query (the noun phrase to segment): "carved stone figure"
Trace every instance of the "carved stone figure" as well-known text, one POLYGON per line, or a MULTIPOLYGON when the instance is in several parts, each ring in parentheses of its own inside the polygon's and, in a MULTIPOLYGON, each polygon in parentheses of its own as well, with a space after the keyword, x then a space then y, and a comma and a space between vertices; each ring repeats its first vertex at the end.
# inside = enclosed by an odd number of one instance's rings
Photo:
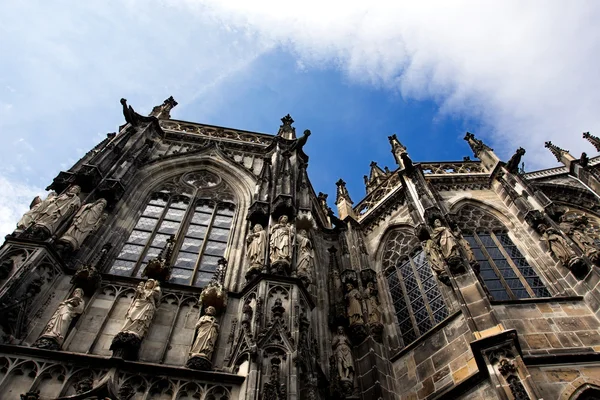
POLYGON ((251 299, 247 299, 244 303, 243 307, 242 308, 242 320, 241 322, 242 326, 248 329, 250 328, 253 315, 253 310, 251 304, 251 299))
POLYGON ((361 304, 360 302, 362 298, 360 292, 350 283, 346 284, 347 291, 346 296, 347 308, 347 313, 350 325, 363 325, 364 323, 361 304))
POLYGON ((332 340, 332 348, 335 359, 337 371, 340 380, 353 382, 355 372, 353 359, 350 346, 350 342, 348 338, 345 334, 342 326, 337 327, 337 333, 332 340))
POLYGON ((72 297, 60 303, 57 309, 44 329, 40 337, 33 346, 43 348, 60 349, 67 335, 70 326, 73 319, 78 316, 84 311, 85 303, 83 296, 84 294, 82 289, 78 288, 74 290, 72 297))
POLYGON ((312 282, 314 267, 314 256, 312 243, 307 236, 307 232, 304 230, 300 230, 297 235, 298 250, 297 267, 297 275, 304 283, 307 288, 312 282))
POLYGON ((256 224, 253 228, 252 232, 248 234, 246 241, 247 241, 247 249, 246 254, 248 262, 248 270, 247 274, 251 274, 251 272, 259 272, 263 269, 265 262, 266 233, 262 225, 256 224))
POLYGON ((219 325, 215 316, 216 310, 214 307, 210 306, 205 309, 205 314, 200 318, 196 324, 196 338, 190 351, 190 357, 186 366, 195 369, 210 369, 211 365, 212 365, 211 360, 219 332, 219 325))
POLYGON ((367 283, 367 287, 364 292, 364 297, 366 301, 368 316, 368 323, 381 323, 381 314, 379 306, 378 295, 378 291, 375 287, 375 283, 371 281, 367 283))
POLYGON ((584 264, 582 259, 576 255, 567 242, 556 230, 543 224, 539 224, 538 229, 542 235, 542 240, 546 242, 551 252, 556 258, 560 260, 562 264, 574 272, 578 272, 584 264))
POLYGON ((560 227, 579 247, 584 253, 593 263, 598 264, 600 261, 600 250, 596 245, 593 238, 589 236, 586 231, 586 227, 588 223, 587 219, 584 215, 579 215, 569 221, 567 216, 563 215, 560 219, 560 227))
POLYGON ((56 196, 56 192, 52 191, 48 195, 46 199, 42 201, 40 197, 36 196, 33 200, 30 205, 30 210, 26 212, 18 222, 16 228, 24 230, 28 228, 33 224, 40 213, 42 211, 51 203, 56 196))
POLYGON ((80 206, 81 202, 78 196, 81 191, 80 187, 76 185, 73 185, 64 193, 59 196, 52 198, 46 205, 42 204, 34 221, 34 229, 37 235, 45 237, 52 235, 61 223, 70 217, 80 206))
POLYGON ((456 226, 453 231, 454 236, 455 236, 459 244, 464 248, 467 258, 469 265, 474 269, 476 273, 479 273, 479 264, 471 247, 469 242, 465 239, 459 227, 456 226))
POLYGON ((288 223, 288 218, 286 215, 282 215, 279 219, 277 224, 274 225, 271 230, 270 243, 270 259, 272 264, 281 263, 289 265, 291 261, 291 246, 293 233, 291 224, 288 223))
POLYGON ((86 238, 97 229, 106 218, 107 214, 103 212, 107 204, 106 200, 101 198, 93 203, 87 204, 81 207, 75 216, 70 226, 63 236, 58 241, 65 242, 71 247, 72 251, 75 251, 79 249, 86 238))
POLYGON ((431 267, 435 274, 439 280, 446 284, 450 282, 444 268, 445 263, 440 250, 438 246, 433 239, 429 238, 422 243, 423 249, 431 267))
POLYGON ((439 247, 440 250, 443 257, 451 268, 459 264, 461 259, 457 241, 455 237, 449 228, 443 226, 441 220, 436 218, 434 224, 432 238, 439 247))
POLYGON ((161 294, 161 289, 158 281, 149 278, 146 282, 140 282, 136 289, 136 293, 130 306, 127 313, 125 322, 120 332, 133 334, 141 339, 145 336, 154 316, 161 294))

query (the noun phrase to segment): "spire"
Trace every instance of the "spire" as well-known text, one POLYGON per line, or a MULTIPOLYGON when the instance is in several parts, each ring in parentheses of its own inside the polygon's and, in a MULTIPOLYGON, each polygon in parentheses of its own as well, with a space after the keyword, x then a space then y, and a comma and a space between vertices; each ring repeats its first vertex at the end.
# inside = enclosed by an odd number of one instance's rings
POLYGON ((159 119, 170 119, 170 112, 178 103, 174 100, 173 96, 171 96, 165 100, 162 105, 155 106, 149 116, 158 118, 159 119))
POLYGON ((482 140, 478 139, 471 133, 468 131, 463 139, 467 141, 473 152, 475 157, 479 158, 482 162, 482 164, 488 171, 492 171, 499 161, 500 161, 493 151, 493 149, 486 145, 482 140))
POLYGON ((545 141, 545 147, 549 149, 556 158, 558 162, 562 162, 562 160, 565 154, 568 154, 568 151, 558 147, 559 146, 553 145, 551 141, 547 141, 546 143, 545 141))
POLYGON ((296 139, 295 130, 295 129, 292 125, 294 121, 290 115, 291 114, 287 114, 286 116, 281 119, 282 123, 277 134, 277 136, 283 137, 285 139, 291 140, 296 139))
POLYGON ((475 157, 479 158, 480 157, 480 153, 485 150, 492 151, 494 150, 485 144, 479 139, 475 138, 474 134, 467 132, 464 139, 465 140, 467 141, 473 152, 475 157))
POLYGON ((600 152, 600 138, 599 138, 596 136, 592 135, 588 132, 584 132, 583 134, 583 138, 587 139, 596 149, 596 150, 600 152))
POLYGON ((346 187, 346 182, 341 179, 340 179, 336 182, 337 188, 336 204, 338 204, 342 199, 350 203, 351 204, 353 204, 348 191, 346 187))
POLYGON ((340 220, 344 220, 345 218, 349 217, 355 218, 354 209, 353 211, 352 205, 353 203, 351 199, 348 191, 346 187, 346 183, 341 179, 336 182, 337 188, 336 203, 338 210, 338 215, 340 220))
POLYGON ((375 161, 370 162, 370 173, 368 179, 365 175, 365 181, 367 193, 368 193, 374 188, 378 186, 388 175, 379 167, 375 161))
POLYGON ((397 138, 396 134, 392 134, 394 135, 388 136, 388 137, 391 147, 392 147, 391 151, 394 157, 397 164, 402 168, 403 166, 401 155, 402 154, 407 152, 407 148, 399 142, 398 138, 397 138))

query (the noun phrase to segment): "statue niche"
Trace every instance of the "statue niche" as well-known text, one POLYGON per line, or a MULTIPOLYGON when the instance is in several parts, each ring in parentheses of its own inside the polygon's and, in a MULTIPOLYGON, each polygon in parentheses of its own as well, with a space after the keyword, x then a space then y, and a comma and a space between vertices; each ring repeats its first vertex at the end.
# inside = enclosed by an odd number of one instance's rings
POLYGON ((382 338, 381 335, 383 331, 383 327, 381 315, 380 304, 378 298, 378 291, 375 285, 374 281, 367 282, 367 287, 364 292, 364 296, 363 297, 365 300, 367 308, 368 320, 368 324, 370 331, 373 336, 377 341, 381 342, 382 338))
POLYGON ((134 297, 126 315, 125 322, 120 331, 113 340, 110 348, 115 356, 131 360, 136 359, 140 345, 149 328, 161 297, 161 289, 158 281, 149 278, 146 282, 140 282, 136 289, 134 297))
POLYGON ((355 371, 353 358, 350 345, 350 341, 346 335, 342 326, 339 326, 332 340, 332 350, 333 354, 330 359, 331 391, 334 397, 346 397, 352 394, 354 387, 354 379, 355 371))
POLYGON ((600 265, 600 250, 586 230, 589 223, 588 218, 583 215, 576 215, 574 216, 566 214, 560 217, 560 222, 559 226, 564 233, 573 240, 591 262, 597 265, 600 265))
POLYGON ((25 230, 32 226, 40 214, 53 200, 57 196, 57 192, 52 191, 48 195, 45 200, 41 200, 40 196, 36 196, 33 200, 30 205, 30 209, 24 214, 17 224, 17 228, 21 230, 25 230))
POLYGON ((41 335, 33 345, 35 347, 53 350, 59 350, 64 342, 67 335, 73 319, 82 314, 85 308, 84 293, 82 289, 78 288, 74 290, 72 297, 60 303, 57 309, 44 329, 41 335))
POLYGON ((106 218, 107 214, 103 212, 108 202, 102 198, 92 203, 82 206, 76 214, 70 226, 65 233, 58 241, 67 246, 72 251, 77 251, 88 236, 97 230, 98 228, 106 218))
POLYGON ((544 224, 539 224, 537 228, 542 236, 542 241, 545 241, 551 253, 566 267, 571 270, 574 274, 578 275, 582 273, 587 269, 585 263, 582 258, 575 253, 567 242, 557 230, 544 224))
POLYGON ((211 358, 216 345, 219 332, 219 325, 217 322, 215 307, 210 306, 205 309, 205 314, 201 316, 196 324, 196 337, 190 351, 186 367, 198 370, 210 370, 212 366, 211 358))
POLYGON ((312 281, 314 270, 314 252, 311 240, 308 238, 306 230, 303 229, 298 232, 297 236, 298 250, 296 274, 302 281, 305 287, 308 288, 312 281))
POLYGON ((251 233, 249 233, 246 239, 247 245, 246 256, 247 258, 248 268, 245 276, 246 280, 250 280, 262 272, 265 263, 266 237, 266 233, 262 225, 256 224, 253 228, 251 233))
POLYGON ((73 184, 65 193, 53 198, 44 200, 47 204, 40 204, 39 208, 32 227, 33 232, 33 236, 43 239, 46 239, 53 235, 58 227, 72 215, 80 206, 81 202, 78 196, 81 191, 79 186, 73 184))
POLYGON ((289 269, 291 262, 291 246, 293 238, 293 230, 292 225, 288 223, 288 218, 285 214, 278 218, 278 222, 272 227, 270 235, 270 253, 271 269, 270 273, 275 274, 284 274, 289 273, 289 269))
POLYGON ((433 227, 431 237, 438 247, 443 258, 452 272, 459 272, 461 269, 461 258, 457 240, 450 228, 443 226, 441 220, 438 218, 434 218, 433 227))

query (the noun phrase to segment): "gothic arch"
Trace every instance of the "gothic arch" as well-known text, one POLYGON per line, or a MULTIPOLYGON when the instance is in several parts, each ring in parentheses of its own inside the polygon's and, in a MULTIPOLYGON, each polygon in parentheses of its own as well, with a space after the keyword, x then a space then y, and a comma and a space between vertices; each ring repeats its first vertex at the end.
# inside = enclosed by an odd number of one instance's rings
POLYGON ((595 391, 600 391, 600 380, 586 377, 581 377, 570 383, 565 389, 564 389, 559 398, 559 400, 590 400, 594 397, 586 398, 585 395, 595 391))
POLYGON ((399 260, 410 257, 410 254, 420 247, 420 243, 414 232, 414 228, 410 225, 405 224, 401 225, 396 225, 388 228, 382 237, 377 254, 377 259, 381 261, 375 265, 380 266, 382 272, 384 272, 395 265, 399 260))
POLYGON ((467 198, 463 198, 450 205, 450 216, 456 218, 456 222, 460 224, 460 220, 456 216, 466 207, 469 209, 481 210, 483 212, 496 219, 506 230, 510 230, 514 228, 514 223, 504 214, 509 210, 505 210, 504 213, 494 206, 491 205, 482 201, 467 198))

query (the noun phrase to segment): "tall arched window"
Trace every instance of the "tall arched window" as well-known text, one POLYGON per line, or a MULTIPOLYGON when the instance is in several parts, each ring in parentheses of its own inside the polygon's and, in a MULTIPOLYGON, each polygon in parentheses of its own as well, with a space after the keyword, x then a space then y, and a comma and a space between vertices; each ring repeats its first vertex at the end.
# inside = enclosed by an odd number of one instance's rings
POLYGON ((477 260, 480 266, 480 276, 493 299, 500 300, 521 299, 535 297, 550 297, 551 295, 540 278, 511 239, 504 225, 494 217, 480 208, 467 204, 458 211, 457 221, 465 239, 469 242, 477 260))
POLYGON ((235 208, 233 192, 227 183, 213 173, 205 171, 183 175, 166 183, 161 189, 152 195, 109 272, 114 274, 140 277, 148 261, 158 255, 172 235, 176 239, 173 256, 173 268, 170 282, 203 287, 211 278, 217 266, 217 262, 224 254, 229 239, 235 208))
POLYGON ((395 230, 390 233, 385 244, 383 256, 383 267, 386 274, 390 293, 394 306, 404 344, 408 345, 447 317, 449 313, 433 273, 424 253, 416 237, 400 230, 395 230))

